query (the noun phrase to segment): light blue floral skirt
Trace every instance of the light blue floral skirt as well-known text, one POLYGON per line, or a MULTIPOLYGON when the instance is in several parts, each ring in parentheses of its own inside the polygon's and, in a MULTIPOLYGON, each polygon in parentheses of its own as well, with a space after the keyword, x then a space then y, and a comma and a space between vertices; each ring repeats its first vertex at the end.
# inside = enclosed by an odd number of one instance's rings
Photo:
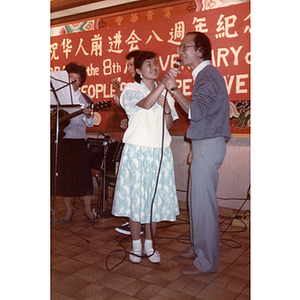
MULTIPOLYGON (((151 148, 125 144, 122 155, 116 184, 112 212, 113 215, 118 216, 128 217, 133 220, 143 224, 150 223, 150 216, 151 206, 156 184, 161 154, 161 148, 151 148)), ((164 148, 163 155, 163 159, 159 178, 158 185, 153 204, 152 219, 153 222, 168 221, 175 221, 176 217, 179 213, 178 202, 175 183, 173 160, 171 148, 164 148)))

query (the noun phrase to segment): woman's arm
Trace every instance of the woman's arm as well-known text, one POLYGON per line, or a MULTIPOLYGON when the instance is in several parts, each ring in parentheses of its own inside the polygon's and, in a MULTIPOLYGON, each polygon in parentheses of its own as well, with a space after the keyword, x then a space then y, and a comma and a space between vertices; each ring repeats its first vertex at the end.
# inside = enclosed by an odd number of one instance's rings
POLYGON ((156 103, 161 94, 165 87, 165 85, 161 83, 159 83, 155 89, 146 97, 140 100, 137 104, 137 106, 148 110, 149 109, 156 103))

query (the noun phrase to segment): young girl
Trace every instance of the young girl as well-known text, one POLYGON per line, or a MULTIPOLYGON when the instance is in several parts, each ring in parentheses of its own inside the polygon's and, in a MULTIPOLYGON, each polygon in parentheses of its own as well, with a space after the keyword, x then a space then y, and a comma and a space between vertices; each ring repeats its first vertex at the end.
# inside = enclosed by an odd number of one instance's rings
POLYGON ((133 248, 129 257, 132 262, 137 263, 141 262, 142 247, 140 232, 141 224, 145 224, 145 235, 144 252, 152 263, 160 263, 160 254, 153 250, 150 222, 150 215, 152 202, 156 185, 162 149, 163 123, 164 130, 163 158, 156 192, 153 205, 152 220, 152 232, 154 237, 157 222, 164 221, 175 221, 179 212, 174 173, 173 158, 170 147, 171 137, 167 129, 172 128, 173 120, 178 118, 174 105, 174 100, 168 93, 164 111, 163 109, 166 90, 164 85, 155 81, 159 75, 159 68, 157 62, 157 57, 155 53, 146 51, 141 51, 134 61, 136 72, 136 82, 127 84, 122 92, 120 102, 128 117, 128 127, 124 134, 123 140, 125 144, 122 155, 115 191, 112 213, 116 216, 129 217, 133 248))

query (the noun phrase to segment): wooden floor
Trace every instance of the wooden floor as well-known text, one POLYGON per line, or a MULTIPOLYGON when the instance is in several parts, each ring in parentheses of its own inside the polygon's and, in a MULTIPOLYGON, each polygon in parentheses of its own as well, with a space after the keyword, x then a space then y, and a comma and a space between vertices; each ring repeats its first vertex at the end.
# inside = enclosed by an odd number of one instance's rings
MULTIPOLYGON (((66 225, 67 230, 57 223, 51 224, 51 300, 63 299, 67 300, 74 299, 81 300, 104 299, 127 300, 131 299, 152 300, 176 299, 181 300, 187 299, 220 300, 234 299, 243 300, 250 299, 250 230, 245 228, 228 226, 231 222, 220 216, 221 253, 219 270, 215 273, 192 276, 181 275, 180 270, 184 266, 192 264, 193 260, 183 259, 177 256, 178 252, 189 247, 189 219, 187 210, 182 210, 176 222, 159 222, 155 240, 158 250, 161 254, 161 263, 153 264, 144 257, 139 265, 130 262, 121 245, 129 251, 131 250, 131 238, 115 231, 115 227, 123 224, 125 220, 121 218, 100 218, 94 227, 83 215, 84 207, 80 199, 75 199, 75 213, 71 222, 66 225), (223 232, 226 228, 227 232, 223 232)), ((63 219, 64 213, 64 206, 61 198, 57 197, 55 206, 59 216, 63 219)), ((54 221, 59 221, 57 214, 54 221)))

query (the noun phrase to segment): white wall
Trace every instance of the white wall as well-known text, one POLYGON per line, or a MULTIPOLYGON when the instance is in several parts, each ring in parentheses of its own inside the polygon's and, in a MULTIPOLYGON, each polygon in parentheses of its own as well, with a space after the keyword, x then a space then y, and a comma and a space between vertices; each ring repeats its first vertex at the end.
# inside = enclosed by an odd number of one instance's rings
MULTIPOLYGON (((232 138, 227 144, 227 152, 223 163, 219 170, 219 183, 217 192, 217 196, 221 198, 240 198, 245 199, 247 195, 247 191, 250 184, 250 139, 240 139, 232 138)), ((171 146, 174 159, 175 175, 176 185, 178 192, 178 199, 186 203, 187 199, 188 181, 189 166, 187 163, 187 158, 190 148, 190 144, 184 141, 184 137, 180 136, 173 136, 171 146)), ((242 204, 244 200, 224 200, 218 199, 219 206, 224 207, 238 209, 242 204)), ((242 209, 246 210, 250 209, 250 204, 248 200, 242 209)))

